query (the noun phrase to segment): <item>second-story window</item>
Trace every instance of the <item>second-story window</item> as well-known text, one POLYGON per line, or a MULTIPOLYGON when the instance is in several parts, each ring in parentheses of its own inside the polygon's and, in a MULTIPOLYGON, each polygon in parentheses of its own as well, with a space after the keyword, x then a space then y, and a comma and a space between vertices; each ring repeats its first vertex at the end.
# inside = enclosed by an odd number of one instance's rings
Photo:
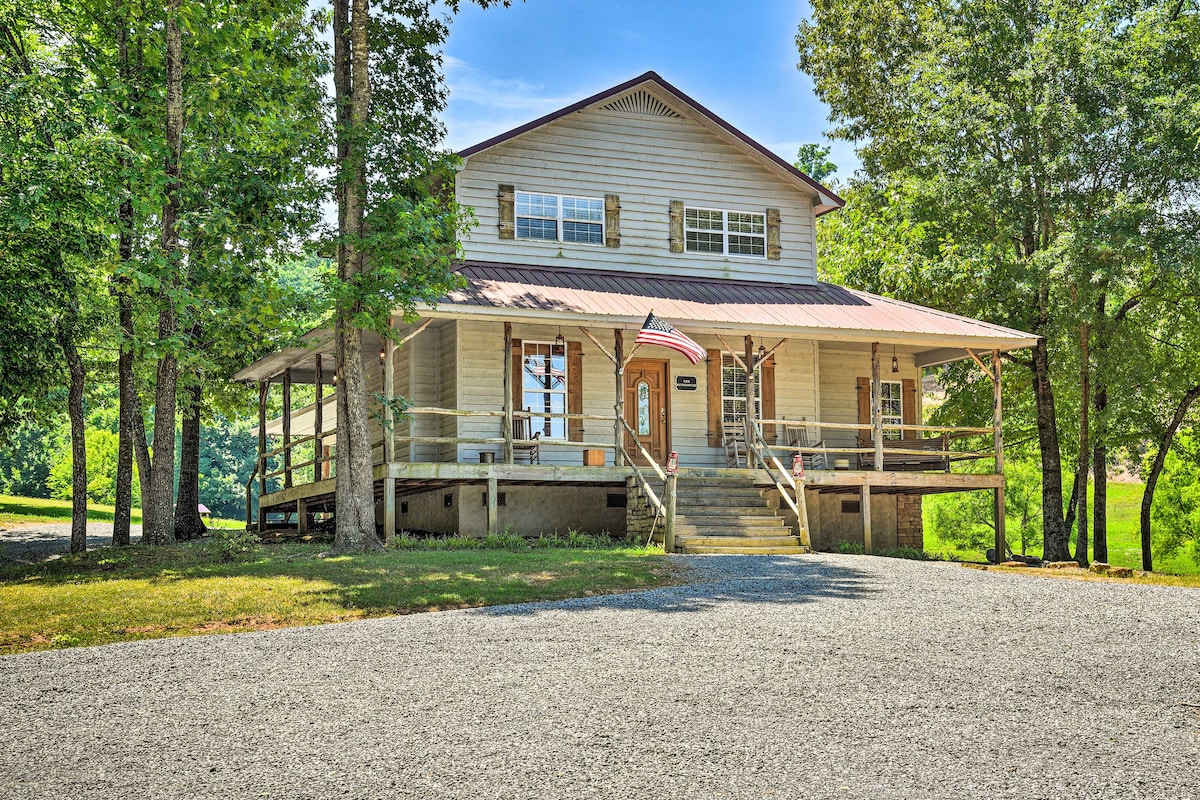
POLYGON ((605 208, 603 199, 516 191, 515 196, 515 238, 599 245, 605 245, 604 222, 605 208))
POLYGON ((686 207, 684 213, 685 249, 689 252, 756 257, 762 258, 766 256, 766 220, 764 214, 686 207))

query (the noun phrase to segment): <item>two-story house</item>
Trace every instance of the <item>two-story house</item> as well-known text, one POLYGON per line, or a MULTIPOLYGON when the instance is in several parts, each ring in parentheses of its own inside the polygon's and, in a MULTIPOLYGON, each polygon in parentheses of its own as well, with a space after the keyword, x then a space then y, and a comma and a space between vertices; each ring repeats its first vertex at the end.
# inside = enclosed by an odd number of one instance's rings
MULTIPOLYGON (((871 549, 921 545, 920 496, 928 492, 992 490, 1004 527, 999 378, 1000 353, 1035 343, 1026 333, 818 281, 815 218, 843 206, 841 198, 722 120, 652 72, 462 151, 453 189, 459 202, 473 208, 479 224, 463 242, 465 286, 402 327, 403 345, 379 344, 369 359, 374 391, 412 403, 408 418, 391 420, 385 403, 375 423, 380 525, 386 537, 399 530, 475 533, 507 528, 524 533, 573 529, 647 536, 656 525, 667 530, 669 546, 691 552, 745 549, 779 553, 856 541, 871 549), (949 430, 923 426, 921 380, 924 367, 973 358, 995 387, 996 413, 976 428, 949 430), (708 356, 695 364, 675 349, 635 344, 638 332, 650 312, 700 344, 708 356), (982 458, 997 470, 965 472, 957 465, 982 458)), ((273 354, 239 372, 238 379, 259 382, 264 402, 272 382, 284 385, 285 416, 261 425, 260 526, 270 511, 295 512, 303 528, 315 512, 335 512, 329 452, 335 446, 331 335, 316 331, 311 346, 273 354), (292 410, 290 386, 316 383, 318 402, 292 410)))

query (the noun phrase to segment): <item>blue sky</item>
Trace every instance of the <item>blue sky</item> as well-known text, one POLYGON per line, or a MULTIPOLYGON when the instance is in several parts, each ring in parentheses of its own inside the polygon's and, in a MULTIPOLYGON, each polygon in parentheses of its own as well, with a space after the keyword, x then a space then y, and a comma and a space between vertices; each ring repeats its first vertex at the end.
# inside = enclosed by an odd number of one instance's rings
MULTIPOLYGON (((462 149, 652 69, 706 107, 790 162, 803 142, 826 142, 827 111, 814 95, 809 79, 797 70, 794 37, 799 23, 808 13, 807 2, 755 0, 527 0, 506 8, 483 9, 465 3, 454 21, 445 51, 450 100, 444 117, 448 130, 447 146, 462 149)), ((839 165, 838 178, 848 177, 858 162, 849 143, 833 142, 832 160, 839 165)))

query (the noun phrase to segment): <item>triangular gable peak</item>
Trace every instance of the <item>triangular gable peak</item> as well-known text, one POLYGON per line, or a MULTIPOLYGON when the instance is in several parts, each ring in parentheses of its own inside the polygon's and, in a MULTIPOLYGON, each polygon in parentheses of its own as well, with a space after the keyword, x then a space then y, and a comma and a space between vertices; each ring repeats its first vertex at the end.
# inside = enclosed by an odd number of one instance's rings
POLYGON ((651 71, 552 113, 460 151, 459 156, 467 158, 552 124, 572 114, 595 109, 637 116, 652 117, 686 118, 697 123, 738 150, 773 174, 789 182, 813 198, 813 210, 818 216, 845 206, 842 198, 709 110, 651 71))

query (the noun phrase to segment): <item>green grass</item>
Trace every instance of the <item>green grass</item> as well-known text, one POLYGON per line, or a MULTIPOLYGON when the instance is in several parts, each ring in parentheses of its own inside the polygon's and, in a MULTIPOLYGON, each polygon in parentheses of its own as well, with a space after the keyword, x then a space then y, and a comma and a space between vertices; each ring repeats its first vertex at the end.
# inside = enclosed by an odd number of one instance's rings
MULTIPOLYGON (((71 521, 71 501, 67 500, 41 499, 0 495, 0 525, 9 525, 27 523, 55 523, 71 521)), ((88 504, 88 517, 89 521, 112 522, 114 515, 114 507, 109 505, 88 504)), ((131 523, 141 524, 141 509, 134 508, 131 514, 131 523)))
POLYGON ((117 549, 105 548, 34 565, 0 567, 0 654, 141 639, 287 627, 436 610, 535 601, 641 589, 672 582, 668 561, 640 548, 481 550, 404 550, 378 554, 318 558, 327 545, 283 544, 261 546, 251 561, 229 563, 216 560, 208 541, 167 548, 139 546, 117 549))
MULTIPOLYGON (((1108 515, 1107 536, 1110 564, 1141 570, 1140 524, 1139 517, 1144 485, 1140 483, 1110 483, 1108 485, 1107 507, 1108 515)), ((1162 557, 1155 553, 1154 564, 1156 573, 1184 575, 1200 575, 1200 566, 1183 551, 1169 557, 1162 557)), ((961 550, 933 534, 926 518, 925 549, 932 553, 941 553, 957 560, 984 561, 984 553, 980 551, 961 550)), ((1093 486, 1089 485, 1089 499, 1093 496, 1093 486)), ((1015 520, 1009 519, 1009 525, 1015 525, 1015 520)))

